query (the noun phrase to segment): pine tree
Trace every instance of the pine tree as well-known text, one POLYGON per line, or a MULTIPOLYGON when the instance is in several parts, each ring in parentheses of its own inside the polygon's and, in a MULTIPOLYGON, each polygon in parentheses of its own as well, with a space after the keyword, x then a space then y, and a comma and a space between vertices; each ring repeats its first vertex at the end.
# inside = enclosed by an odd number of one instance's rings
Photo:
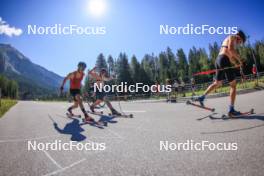
POLYGON ((1 52, 0 54, 0 73, 3 73, 5 71, 5 67, 6 63, 5 65, 5 59, 3 54, 1 52))
POLYGON ((258 71, 264 71, 264 41, 257 41, 255 44, 254 49, 254 53, 257 61, 258 71))
POLYGON ((208 56, 204 48, 200 48, 198 52, 199 62, 199 63, 201 70, 198 71, 206 71, 210 69, 209 61, 208 56))
POLYGON ((101 69, 104 69, 108 70, 106 61, 104 56, 101 52, 97 58, 96 62, 97 72, 100 72, 101 69))
POLYGON ((14 98, 18 98, 18 93, 19 89, 18 85, 16 81, 7 79, 5 76, 1 75, 0 76, 0 83, 1 93, 3 97, 14 98))
POLYGON ((108 71, 109 75, 112 75, 114 72, 114 68, 115 64, 114 66, 114 60, 112 56, 110 55, 109 54, 107 61, 108 67, 108 71))
POLYGON ((168 71, 169 73, 167 78, 165 79, 177 79, 178 75, 178 66, 176 60, 176 58, 174 54, 170 48, 168 47, 167 46, 166 54, 168 61, 168 71))
POLYGON ((214 41, 213 45, 209 44, 209 55, 210 65, 210 69, 214 69, 215 67, 215 61, 219 53, 219 47, 216 41, 215 43, 214 41))
POLYGON ((239 51, 240 56, 244 63, 243 68, 244 75, 245 74, 251 74, 251 69, 253 65, 254 63, 255 65, 254 59, 252 54, 254 54, 254 51, 252 50, 252 46, 249 44, 246 45, 238 48, 238 53, 239 51))
POLYGON ((189 71, 187 59, 185 54, 183 50, 183 48, 182 50, 181 48, 177 50, 177 55, 176 53, 178 60, 178 65, 179 69, 178 70, 178 74, 180 79, 186 82, 187 81, 189 76, 188 71, 189 71))
POLYGON ((141 77, 140 77, 141 75, 140 74, 141 70, 139 62, 138 62, 136 57, 134 54, 131 59, 131 65, 130 63, 131 72, 131 76, 134 83, 137 83, 141 81, 141 77))
POLYGON ((151 84, 151 82, 154 82, 155 78, 155 59, 153 55, 146 54, 143 59, 141 63, 141 65, 147 75, 145 82, 147 84, 151 84))
POLYGON ((200 67, 199 62, 198 55, 197 51, 195 47, 194 47, 190 49, 188 57, 189 65, 189 74, 191 78, 192 76, 192 75, 200 71, 200 67))
POLYGON ((128 84, 128 85, 132 83, 132 81, 130 69, 127 56, 125 53, 120 53, 120 54, 117 61, 117 73, 118 81, 121 82, 127 82, 128 84))
POLYGON ((165 83, 167 78, 168 78, 169 74, 168 67, 169 63, 165 52, 161 52, 159 55, 159 80, 164 83, 165 83))

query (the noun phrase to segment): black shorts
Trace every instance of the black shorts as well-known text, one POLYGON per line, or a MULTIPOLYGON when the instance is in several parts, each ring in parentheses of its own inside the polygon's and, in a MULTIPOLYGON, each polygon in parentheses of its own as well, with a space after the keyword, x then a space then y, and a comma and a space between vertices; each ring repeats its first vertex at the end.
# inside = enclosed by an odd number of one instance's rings
POLYGON ((98 100, 102 100, 103 101, 106 95, 105 92, 98 92, 100 91, 96 92, 96 99, 98 100))
POLYGON ((230 68, 228 67, 232 67, 231 63, 229 59, 226 55, 219 55, 216 60, 215 62, 215 66, 217 70, 216 69, 216 74, 215 78, 217 81, 221 81, 227 78, 228 82, 233 82, 231 81, 235 80, 236 75, 236 71, 235 68, 230 68), (225 68, 229 68, 230 69, 225 69, 225 68))
POLYGON ((80 89, 70 89, 70 95, 73 97, 74 101, 78 101, 76 99, 76 95, 80 95, 81 92, 80 89))

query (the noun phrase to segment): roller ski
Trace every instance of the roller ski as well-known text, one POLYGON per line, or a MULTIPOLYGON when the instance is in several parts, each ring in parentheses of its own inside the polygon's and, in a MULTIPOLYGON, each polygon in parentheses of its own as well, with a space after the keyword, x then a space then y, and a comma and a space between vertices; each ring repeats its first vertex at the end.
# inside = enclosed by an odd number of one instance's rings
POLYGON ((81 118, 81 115, 76 115, 72 113, 67 112, 66 115, 68 118, 81 118))
POLYGON ((236 110, 230 111, 226 114, 222 115, 222 118, 238 118, 248 116, 254 114, 255 114, 254 109, 249 110, 251 111, 244 112, 234 111, 236 110))
POLYGON ((112 109, 110 114, 109 112, 109 116, 116 117, 122 117, 129 118, 133 118, 133 114, 122 114, 117 111, 114 109, 112 109))
POLYGON ((87 111, 88 113, 96 115, 103 115, 103 111, 96 112, 94 109, 96 108, 94 106, 90 106, 90 111, 87 111))
POLYGON ((93 126, 97 126, 102 127, 103 126, 107 126, 107 123, 102 121, 97 121, 91 117, 87 116, 83 119, 82 118, 83 123, 92 125, 93 126))
POLYGON ((199 108, 213 112, 216 110, 213 108, 207 107, 204 105, 204 101, 205 97, 203 96, 199 96, 201 97, 192 98, 191 100, 193 101, 187 100, 186 103, 187 105, 191 105, 199 108), (197 103, 193 103, 195 102, 199 102, 199 104, 197 103))

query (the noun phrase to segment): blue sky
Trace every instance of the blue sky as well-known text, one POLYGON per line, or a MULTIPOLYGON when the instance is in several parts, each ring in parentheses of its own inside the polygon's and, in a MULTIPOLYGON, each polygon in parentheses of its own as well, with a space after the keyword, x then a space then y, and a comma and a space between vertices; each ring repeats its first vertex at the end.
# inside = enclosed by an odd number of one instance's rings
POLYGON ((0 43, 9 43, 15 47, 27 56, 34 62, 61 75, 63 75, 75 69, 78 61, 82 60, 86 62, 89 67, 93 67, 97 56, 102 52, 106 57, 110 54, 114 57, 118 56, 120 52, 126 52, 130 58, 134 53, 140 61, 146 53, 152 53, 157 54, 161 51, 165 50, 168 45, 175 53, 178 48, 183 48, 186 53, 193 46, 207 48, 209 43, 213 43, 215 41, 219 43, 224 39, 225 35, 168 35, 164 36, 159 34, 159 25, 166 24, 173 26, 184 26, 187 24, 199 25, 206 24, 213 26, 236 26, 244 30, 250 37, 251 42, 258 40, 264 39, 263 21, 264 13, 263 9, 264 2, 256 0, 223 0, 219 1, 207 0, 132 0, 106 0, 106 10, 101 18, 97 18, 91 15, 88 10, 88 0, 47 0, 43 1, 37 0, 0 0, 0 17, 10 25, 23 30, 23 34, 19 36, 8 37, 4 35, 0 35, 0 43), (57 24, 67 25, 74 24, 81 26, 105 26, 108 34, 101 36, 83 36, 47 35, 43 36, 37 35, 27 35, 27 27, 29 25, 51 26, 57 24))

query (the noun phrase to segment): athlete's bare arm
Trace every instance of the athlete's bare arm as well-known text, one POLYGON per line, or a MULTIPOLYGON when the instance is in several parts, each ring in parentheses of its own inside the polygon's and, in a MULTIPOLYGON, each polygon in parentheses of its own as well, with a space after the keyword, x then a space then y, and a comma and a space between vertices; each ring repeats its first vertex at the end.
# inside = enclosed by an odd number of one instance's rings
POLYGON ((112 76, 108 76, 110 77, 103 76, 102 79, 104 81, 110 81, 114 79, 114 77, 112 76))
POLYGON ((98 81, 101 81, 102 79, 95 71, 96 67, 93 68, 93 69, 88 72, 88 73, 90 76, 98 81))
POLYGON ((231 56, 230 61, 236 66, 241 66, 242 64, 241 58, 239 54, 237 52, 235 48, 236 40, 236 36, 231 36, 229 37, 228 46, 228 52, 229 52, 231 56), (238 61, 239 65, 237 63, 238 61))
POLYGON ((69 73, 64 79, 62 83, 61 88, 63 88, 67 80, 69 80, 72 76, 73 73, 69 73))

